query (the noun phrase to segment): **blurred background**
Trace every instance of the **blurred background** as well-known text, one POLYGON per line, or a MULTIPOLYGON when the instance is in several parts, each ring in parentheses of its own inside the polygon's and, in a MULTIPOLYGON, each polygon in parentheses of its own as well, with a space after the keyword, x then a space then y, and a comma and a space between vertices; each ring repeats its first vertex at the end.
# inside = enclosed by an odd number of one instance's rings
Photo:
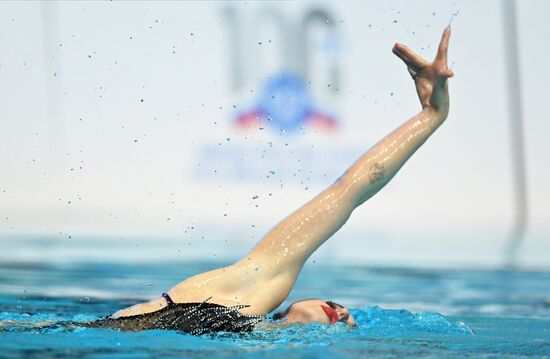
POLYGON ((456 75, 450 82, 452 108, 448 120, 377 196, 355 211, 348 224, 312 256, 311 263, 353 263, 371 265, 446 267, 495 267, 550 268, 550 177, 547 108, 550 99, 546 17, 550 8, 548 1, 327 1, 11 2, 0 2, 0 262, 56 262, 112 260, 130 262, 233 260, 245 254, 271 227, 331 183, 364 151, 419 110, 415 89, 405 67, 390 51, 395 42, 403 42, 431 61, 444 27, 453 22, 449 63, 456 75))

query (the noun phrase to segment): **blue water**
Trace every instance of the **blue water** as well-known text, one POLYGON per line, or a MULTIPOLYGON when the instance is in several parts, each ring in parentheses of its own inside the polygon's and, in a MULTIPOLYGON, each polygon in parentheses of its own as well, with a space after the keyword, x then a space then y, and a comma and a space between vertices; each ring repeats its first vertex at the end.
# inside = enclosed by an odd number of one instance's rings
POLYGON ((550 272, 522 271, 424 270, 405 268, 377 268, 335 265, 307 265, 288 301, 316 297, 334 300, 350 307, 359 325, 359 329, 349 329, 342 325, 327 326, 314 324, 293 326, 282 330, 253 332, 249 334, 221 334, 196 337, 172 331, 152 331, 128 333, 105 329, 74 328, 70 329, 40 329, 35 323, 43 321, 92 320, 134 303, 157 295, 185 277, 204 270, 215 268, 223 263, 190 262, 153 264, 75 263, 62 265, 27 263, 0 263, 0 335, 0 357, 88 357, 97 358, 117 356, 126 358, 173 357, 211 358, 216 357, 280 357, 351 358, 362 357, 385 358, 409 356, 416 357, 436 357, 451 356, 497 358, 550 357, 550 272))

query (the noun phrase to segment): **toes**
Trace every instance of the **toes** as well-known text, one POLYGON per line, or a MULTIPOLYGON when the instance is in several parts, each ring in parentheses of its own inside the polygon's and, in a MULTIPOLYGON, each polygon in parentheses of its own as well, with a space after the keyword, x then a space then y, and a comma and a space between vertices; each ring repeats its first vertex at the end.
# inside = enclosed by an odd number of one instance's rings
POLYGON ((443 60, 446 64, 450 36, 451 34, 451 30, 450 26, 447 26, 444 30, 441 40, 439 44, 438 51, 436 57, 436 59, 443 60))
POLYGON ((396 43, 393 48, 393 53, 397 56, 403 61, 404 61, 407 66, 416 69, 421 69, 428 65, 427 61, 404 45, 396 43))

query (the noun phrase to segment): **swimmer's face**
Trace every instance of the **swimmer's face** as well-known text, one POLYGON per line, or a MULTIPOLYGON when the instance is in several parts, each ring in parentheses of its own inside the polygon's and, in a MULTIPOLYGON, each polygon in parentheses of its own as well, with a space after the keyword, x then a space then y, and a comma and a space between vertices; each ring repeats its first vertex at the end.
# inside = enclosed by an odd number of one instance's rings
POLYGON ((273 319, 283 319, 287 323, 293 323, 298 322, 306 324, 309 323, 316 322, 324 324, 334 324, 341 321, 349 326, 355 326, 355 321, 348 309, 341 305, 330 301, 326 301, 319 299, 308 299, 293 303, 285 312, 275 314, 273 319))

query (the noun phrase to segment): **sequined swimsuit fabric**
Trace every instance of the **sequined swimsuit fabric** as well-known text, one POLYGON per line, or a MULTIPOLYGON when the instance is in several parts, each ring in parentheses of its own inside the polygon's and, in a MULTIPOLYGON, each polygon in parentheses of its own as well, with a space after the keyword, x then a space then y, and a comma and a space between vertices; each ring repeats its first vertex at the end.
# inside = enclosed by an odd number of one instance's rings
POLYGON ((251 332, 256 324, 265 319, 265 316, 255 315, 248 315, 240 313, 239 310, 247 307, 243 305, 228 307, 221 305, 206 302, 196 303, 175 303, 169 300, 167 306, 155 312, 130 316, 115 318, 108 317, 87 323, 80 323, 81 326, 96 328, 107 328, 116 329, 124 331, 139 331, 153 329, 170 330, 174 330, 196 335, 223 331, 228 332, 251 332))

